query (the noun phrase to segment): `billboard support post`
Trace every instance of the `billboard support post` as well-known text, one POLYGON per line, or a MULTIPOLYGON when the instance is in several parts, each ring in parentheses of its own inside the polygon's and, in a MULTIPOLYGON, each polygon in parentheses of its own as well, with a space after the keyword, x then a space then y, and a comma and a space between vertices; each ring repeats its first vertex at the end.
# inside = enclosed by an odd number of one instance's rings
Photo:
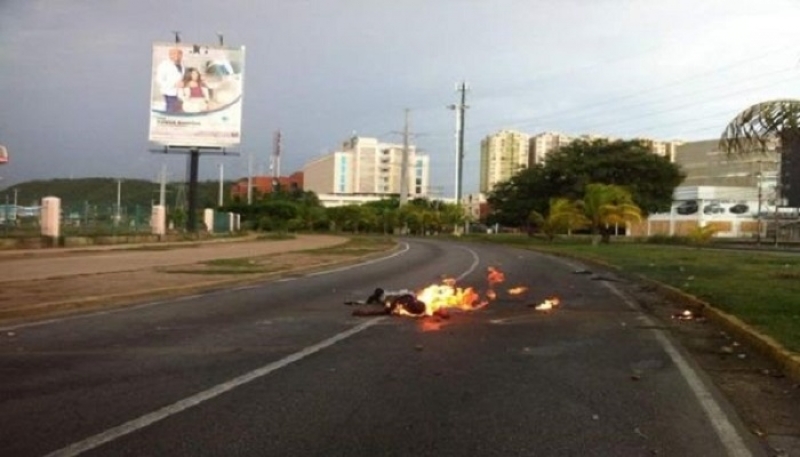
POLYGON ((164 146, 163 149, 150 149, 151 153, 169 154, 170 153, 179 153, 188 154, 189 183, 187 196, 188 204, 186 227, 187 232, 194 233, 197 231, 197 217, 196 213, 198 208, 198 190, 199 160, 201 153, 208 155, 239 156, 240 154, 234 151, 228 151, 223 148, 201 147, 193 147, 189 148, 177 146, 164 146))
POLYGON ((196 148, 192 148, 189 153, 189 179, 188 198, 187 231, 194 234, 197 230, 197 217, 196 213, 197 209, 197 193, 199 162, 199 150, 196 148))

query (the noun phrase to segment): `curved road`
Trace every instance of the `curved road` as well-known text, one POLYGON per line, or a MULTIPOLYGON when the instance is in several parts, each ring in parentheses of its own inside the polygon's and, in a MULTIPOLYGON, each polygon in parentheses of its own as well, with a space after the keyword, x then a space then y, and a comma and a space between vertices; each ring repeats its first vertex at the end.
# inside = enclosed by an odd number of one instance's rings
POLYGON ((511 248, 409 239, 404 250, 381 260, 287 280, 10 329, 0 335, 0 456, 130 456, 153 455, 219 456, 314 455, 337 456, 529 456, 533 455, 628 456, 737 456, 764 455, 725 403, 682 356, 680 350, 612 284, 572 273, 581 265, 511 248), (497 301, 481 311, 455 314, 448 320, 389 317, 357 318, 343 301, 365 298, 374 287, 415 289, 440 280, 443 275, 460 278, 460 285, 486 288, 486 269, 494 265, 507 273, 497 301), (539 313, 529 306, 556 294, 563 304, 552 313, 539 313), (501 290, 523 284, 531 289, 524 297, 512 297, 501 290))

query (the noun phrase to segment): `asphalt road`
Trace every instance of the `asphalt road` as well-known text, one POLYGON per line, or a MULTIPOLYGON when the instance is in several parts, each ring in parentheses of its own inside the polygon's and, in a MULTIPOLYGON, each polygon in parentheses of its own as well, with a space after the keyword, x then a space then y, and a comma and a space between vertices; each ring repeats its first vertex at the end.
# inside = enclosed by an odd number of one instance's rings
POLYGON ((763 454, 722 399, 656 325, 617 292, 613 281, 599 281, 573 272, 581 265, 510 248, 414 240, 392 257, 321 274, 3 330, 0 334, 0 455, 175 456, 311 456, 465 456, 742 456, 763 454), (344 301, 366 297, 375 288, 420 288, 445 276, 460 277, 460 284, 486 289, 486 267, 497 266, 507 274, 498 300, 482 311, 454 314, 449 320, 353 317, 344 301), (551 314, 539 313, 529 306, 556 294, 563 304, 551 314), (523 285, 531 288, 524 297, 509 297, 502 289, 523 285))

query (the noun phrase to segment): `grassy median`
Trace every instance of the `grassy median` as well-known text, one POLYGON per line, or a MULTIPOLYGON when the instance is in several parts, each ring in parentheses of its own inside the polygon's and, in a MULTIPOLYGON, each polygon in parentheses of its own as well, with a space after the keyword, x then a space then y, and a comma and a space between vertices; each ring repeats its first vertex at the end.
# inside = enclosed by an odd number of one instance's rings
POLYGON ((738 317, 767 335, 771 336, 790 350, 800 353, 800 254, 772 252, 748 252, 721 250, 682 246, 672 246, 641 243, 614 243, 594 246, 585 240, 575 241, 561 240, 551 243, 522 236, 500 236, 485 236, 480 239, 560 254, 566 254, 613 265, 625 273, 643 276, 680 289, 705 301, 717 308, 738 317))

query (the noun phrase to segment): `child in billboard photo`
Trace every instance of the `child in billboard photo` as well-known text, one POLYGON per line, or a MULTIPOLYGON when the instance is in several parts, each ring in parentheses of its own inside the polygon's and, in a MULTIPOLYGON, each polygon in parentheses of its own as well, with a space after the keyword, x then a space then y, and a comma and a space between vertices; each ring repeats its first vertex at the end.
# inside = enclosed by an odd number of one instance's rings
POLYGON ((165 105, 164 110, 168 113, 178 113, 182 112, 182 103, 180 97, 180 92, 183 87, 184 82, 182 61, 183 55, 182 49, 177 48, 170 48, 168 54, 169 58, 161 62, 158 66, 156 72, 156 81, 159 89, 164 99, 165 105))
POLYGON ((201 74, 197 68, 192 67, 187 69, 183 79, 183 93, 182 95, 184 112, 200 112, 210 110, 210 103, 209 90, 204 81, 201 74))

